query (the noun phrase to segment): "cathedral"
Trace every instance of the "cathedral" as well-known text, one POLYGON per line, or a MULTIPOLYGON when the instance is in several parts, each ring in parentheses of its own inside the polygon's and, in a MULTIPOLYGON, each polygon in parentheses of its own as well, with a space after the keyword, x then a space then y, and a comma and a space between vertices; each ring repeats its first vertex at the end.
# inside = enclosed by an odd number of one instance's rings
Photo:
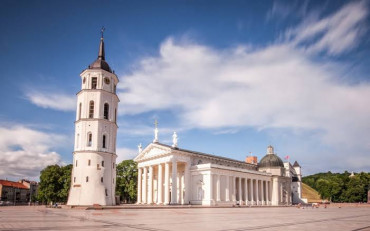
MULTIPOLYGON (((306 201, 302 198, 301 167, 296 161, 292 166, 289 162, 284 162, 275 154, 273 146, 268 146, 266 155, 257 163, 257 157, 249 157, 244 161, 178 148, 177 134, 173 133, 173 145, 161 144, 158 139, 158 129, 156 125, 153 142, 143 149, 139 146, 139 155, 134 159, 138 164, 138 181, 137 204, 160 205, 216 205, 264 205, 268 206, 289 205, 306 201)), ((102 31, 97 59, 92 63, 80 74, 81 80, 81 89, 77 94, 77 100, 75 130, 75 143, 73 155, 73 167, 71 179, 71 185, 67 205, 115 205, 116 153, 117 117, 117 111, 119 99, 116 93, 116 87, 119 80, 105 60, 104 40, 102 31)))
MULTIPOLYGON (((177 137, 175 133, 172 146, 164 144, 158 142, 157 127, 154 141, 144 149, 139 148, 139 155, 134 159, 138 164, 138 185, 137 204, 168 204, 220 206, 225 205, 246 205, 250 206, 257 205, 274 206, 289 205, 304 202, 302 195, 301 168, 297 161, 292 165, 288 162, 284 163, 275 153, 273 146, 268 146, 266 154, 259 163, 252 161, 248 157, 245 162, 228 158, 179 148, 177 142, 177 137)), ((254 156, 253 160, 258 159, 254 156)))

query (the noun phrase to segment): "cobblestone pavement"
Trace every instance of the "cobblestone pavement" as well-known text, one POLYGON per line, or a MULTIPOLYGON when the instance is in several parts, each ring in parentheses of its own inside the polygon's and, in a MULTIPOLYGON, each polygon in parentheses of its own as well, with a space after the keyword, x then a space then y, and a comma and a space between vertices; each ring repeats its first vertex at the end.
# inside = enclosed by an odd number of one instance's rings
POLYGON ((120 209, 98 210, 60 209, 54 209, 42 207, 0 207, 0 231, 10 230, 15 231, 32 230, 67 230, 71 231, 78 230, 149 230, 153 231, 168 230, 191 230, 189 231, 206 230, 231 231, 236 230, 334 230, 370 230, 370 208, 355 208, 353 207, 320 209, 287 207, 288 208, 196 208, 164 209, 120 209))

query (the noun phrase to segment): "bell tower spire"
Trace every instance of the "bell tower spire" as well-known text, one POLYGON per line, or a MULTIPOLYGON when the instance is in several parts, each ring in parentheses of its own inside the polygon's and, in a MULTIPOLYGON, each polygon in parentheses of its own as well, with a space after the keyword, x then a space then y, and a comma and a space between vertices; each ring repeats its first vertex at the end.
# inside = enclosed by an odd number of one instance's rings
POLYGON ((104 41, 104 33, 105 29, 103 26, 101 29, 101 36, 99 50, 98 59, 105 60, 105 56, 104 41))

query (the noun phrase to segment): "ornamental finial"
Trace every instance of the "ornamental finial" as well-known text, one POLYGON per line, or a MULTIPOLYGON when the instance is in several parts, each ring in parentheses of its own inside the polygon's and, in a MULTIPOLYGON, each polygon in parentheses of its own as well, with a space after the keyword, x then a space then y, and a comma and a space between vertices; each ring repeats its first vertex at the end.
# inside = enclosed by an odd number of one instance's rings
POLYGON ((172 137, 173 139, 173 143, 172 147, 175 148, 179 147, 178 146, 178 137, 176 132, 174 132, 172 137))
POLYGON ((157 143, 158 141, 158 122, 156 118, 154 124, 155 125, 154 136, 154 138, 153 143, 157 143))

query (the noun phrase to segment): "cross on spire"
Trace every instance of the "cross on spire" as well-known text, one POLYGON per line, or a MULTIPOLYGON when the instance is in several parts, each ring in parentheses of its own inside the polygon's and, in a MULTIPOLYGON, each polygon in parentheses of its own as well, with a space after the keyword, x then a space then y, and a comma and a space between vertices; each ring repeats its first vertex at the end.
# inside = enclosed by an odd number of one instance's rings
POLYGON ((105 37, 104 36, 105 27, 103 26, 102 25, 101 32, 101 38, 105 37))

